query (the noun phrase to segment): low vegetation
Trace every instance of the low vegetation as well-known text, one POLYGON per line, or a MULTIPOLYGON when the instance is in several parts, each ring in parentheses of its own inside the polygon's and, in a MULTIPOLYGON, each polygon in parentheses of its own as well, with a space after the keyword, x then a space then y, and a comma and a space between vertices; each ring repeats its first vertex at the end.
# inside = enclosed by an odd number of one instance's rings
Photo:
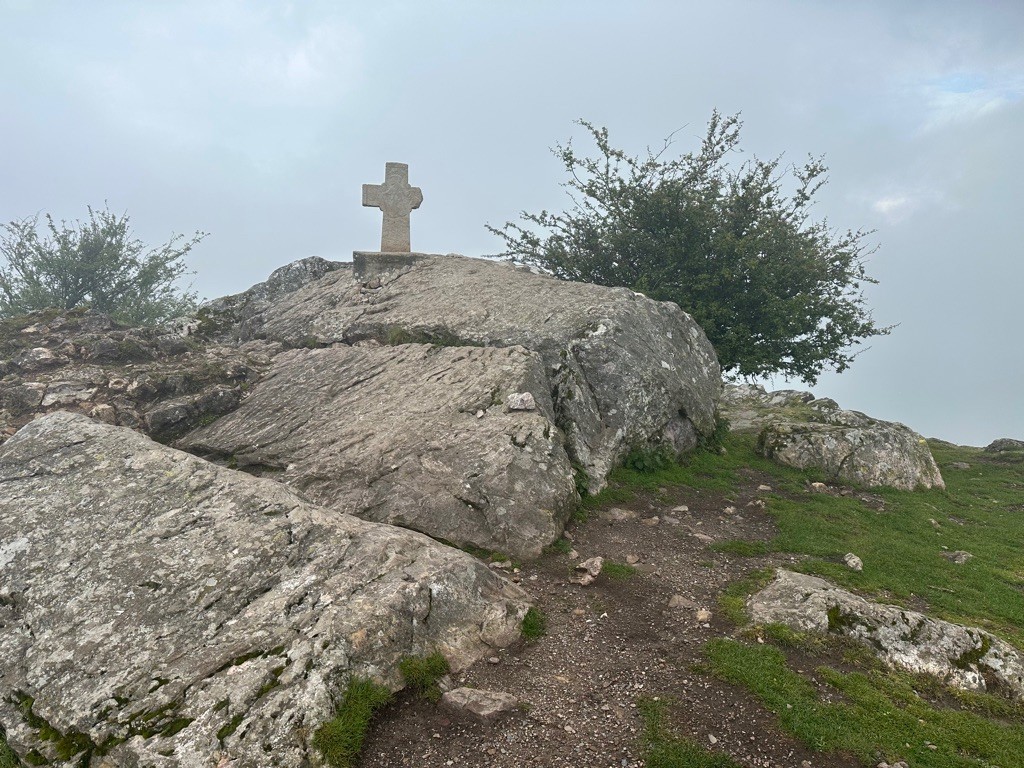
POLYGON ((19 768, 20 763, 17 757, 9 746, 6 740, 6 735, 0 725, 0 768, 19 768))
POLYGON ((600 574, 614 580, 626 580, 636 575, 639 570, 631 565, 610 560, 604 560, 600 574))
MULTIPOLYGON (((975 695, 956 699, 956 708, 929 701, 922 688, 937 696, 948 695, 938 684, 868 664, 868 670, 844 672, 827 663, 817 667, 812 675, 798 674, 787 661, 784 651, 774 644, 756 644, 721 638, 709 641, 706 650, 711 671, 723 679, 747 688, 777 715, 781 726, 808 747, 820 752, 849 752, 867 764, 904 760, 923 768, 964 768, 981 765, 1020 766, 1024 748, 1024 725, 1019 722, 1002 722, 991 717, 994 713, 1008 714, 1008 703, 993 696, 975 695)), ((801 666, 808 664, 804 655, 801 666)))
POLYGON ((521 624, 521 637, 528 643, 534 642, 546 634, 547 628, 547 619, 543 612, 535 606, 531 606, 525 614, 521 624))
POLYGON ((643 739, 644 743, 643 754, 646 768, 740 768, 739 764, 723 755, 713 753, 692 742, 674 735, 669 728, 668 705, 664 701, 651 698, 643 698, 636 703, 644 724, 643 739))
MULTIPOLYGON (((661 498, 680 486, 731 497, 743 483, 767 482, 773 489, 759 494, 778 529, 771 541, 738 540, 714 543, 713 552, 771 562, 785 554, 791 568, 818 575, 883 602, 902 604, 951 621, 981 626, 1024 649, 1024 505, 1024 463, 1012 454, 995 454, 932 440, 929 446, 944 475, 946 490, 910 491, 811 486, 827 480, 818 473, 784 468, 756 455, 754 435, 735 433, 723 438, 723 451, 697 451, 679 464, 637 459, 615 471, 605 492, 582 502, 585 509, 632 502, 639 494, 661 498), (863 559, 863 572, 852 571, 841 560, 848 551, 863 559), (966 550, 973 556, 959 565, 943 554, 966 550)), ((952 690, 937 680, 885 668, 867 647, 830 635, 806 635, 781 626, 747 628, 746 598, 772 579, 773 567, 763 567, 729 586, 720 597, 719 610, 739 628, 736 637, 709 640, 706 672, 748 690, 777 715, 780 726, 813 751, 850 754, 867 765, 904 760, 925 768, 958 768, 962 766, 1024 766, 1024 706, 1000 695, 952 690)), ((735 764, 671 733, 671 706, 649 699, 639 704, 645 727, 647 766, 730 766, 735 764)))
POLYGON ((443 695, 438 681, 451 671, 448 661, 440 652, 436 651, 430 655, 421 657, 413 656, 405 657, 399 661, 399 669, 407 688, 416 695, 428 701, 437 702, 443 695))
POLYGON ((354 765, 362 747, 373 714, 391 701, 392 695, 389 689, 368 679, 353 678, 348 684, 337 706, 335 717, 321 726, 313 736, 313 744, 321 753, 326 763, 333 768, 349 768, 354 765))

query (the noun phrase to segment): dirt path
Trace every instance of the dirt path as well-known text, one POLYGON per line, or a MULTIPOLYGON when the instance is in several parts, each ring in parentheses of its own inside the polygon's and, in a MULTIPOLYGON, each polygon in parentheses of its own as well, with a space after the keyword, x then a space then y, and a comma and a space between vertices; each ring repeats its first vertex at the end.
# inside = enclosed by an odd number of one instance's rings
MULTIPOLYGON (((757 502, 760 485, 771 481, 750 472, 729 495, 686 488, 660 489, 619 507, 637 515, 632 519, 610 521, 608 508, 592 513, 588 522, 568 529, 578 559, 554 552, 526 565, 517 576, 548 617, 548 633, 535 644, 511 649, 456 676, 454 684, 513 693, 526 703, 525 709, 487 725, 453 714, 445 708, 405 697, 376 720, 363 750, 362 768, 404 766, 628 768, 641 765, 643 725, 634 704, 639 697, 660 697, 672 701, 672 723, 679 735, 727 754, 747 766, 823 766, 822 757, 809 752, 779 730, 773 715, 748 694, 700 671, 703 646, 710 638, 733 633, 734 627, 718 613, 717 599, 726 584, 781 560, 743 558, 711 551, 713 542, 731 539, 768 539, 775 529, 757 502), (604 574, 586 588, 572 582, 574 562, 599 555, 622 564, 637 557, 636 574, 616 580, 604 574), (711 622, 699 624, 695 615, 701 607, 712 610, 711 622), (693 605, 669 609, 672 596, 681 595, 693 605)), ((858 765, 828 756, 828 766, 858 765)))

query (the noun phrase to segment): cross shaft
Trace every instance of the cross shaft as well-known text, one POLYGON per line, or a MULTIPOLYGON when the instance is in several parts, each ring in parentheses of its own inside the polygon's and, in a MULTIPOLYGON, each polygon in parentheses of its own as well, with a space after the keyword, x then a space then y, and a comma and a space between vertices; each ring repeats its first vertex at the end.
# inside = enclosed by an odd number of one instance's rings
POLYGON ((421 188, 410 186, 408 182, 408 165, 403 163, 387 162, 384 185, 363 184, 362 189, 362 206, 380 208, 383 213, 381 252, 391 252, 406 253, 411 252, 410 233, 410 212, 420 206, 423 200, 421 188))

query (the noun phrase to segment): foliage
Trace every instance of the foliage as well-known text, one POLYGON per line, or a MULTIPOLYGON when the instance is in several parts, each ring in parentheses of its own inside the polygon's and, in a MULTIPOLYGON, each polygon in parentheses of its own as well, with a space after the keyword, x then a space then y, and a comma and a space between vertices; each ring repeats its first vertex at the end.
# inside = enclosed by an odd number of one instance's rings
POLYGON ((0 768, 18 768, 21 764, 17 756, 9 746, 6 740, 6 735, 1 724, 0 724, 0 768))
POLYGON ((992 697, 957 697, 962 710, 935 707, 921 696, 922 680, 886 669, 844 673, 827 666, 818 667, 814 675, 837 694, 833 703, 822 699, 815 684, 789 667, 782 651, 770 645, 748 645, 734 640, 718 638, 707 643, 706 650, 712 671, 725 680, 748 688, 778 715, 780 725, 809 747, 822 752, 849 752, 872 766, 882 757, 890 763, 902 760, 924 768, 965 768, 980 765, 1021 766, 1020 756, 1024 754, 1024 725, 995 722, 984 716, 993 711, 1007 710, 992 697), (992 705, 981 704, 982 699, 994 699, 992 705))
POLYGON ((610 560, 605 560, 602 566, 601 574, 613 580, 626 580, 636 575, 639 569, 631 565, 610 560))
POLYGON ((88 306, 127 324, 155 324, 189 311, 196 306, 196 293, 178 290, 175 283, 188 272, 183 258, 206 235, 198 232, 189 241, 176 234, 165 244, 149 250, 130 232, 128 214, 118 216, 107 209, 96 211, 90 207, 88 221, 71 224, 61 221, 59 226, 48 213, 41 236, 38 216, 4 224, 0 236, 0 254, 7 263, 0 267, 0 317, 8 317, 46 308, 70 309, 77 306, 88 306))
POLYGON ((435 702, 441 698, 442 692, 438 681, 450 672, 449 663, 443 654, 436 652, 424 657, 407 656, 401 659, 399 663, 399 669, 408 688, 421 698, 435 702))
POLYGON ((688 740, 680 738, 671 733, 666 723, 668 706, 665 701, 648 698, 642 698, 637 701, 637 708, 644 723, 644 764, 649 768, 739 768, 739 764, 731 760, 727 756, 714 754, 688 740))
POLYGON ((314 734, 313 744, 322 754, 326 763, 333 768, 351 768, 360 753, 373 713, 391 701, 392 695, 389 689, 366 679, 354 678, 349 681, 333 719, 323 724, 314 734))
POLYGON ((854 358, 852 347, 867 337, 888 333, 890 328, 876 326, 865 306, 862 284, 876 282, 865 273, 866 231, 835 232, 825 221, 812 222, 807 211, 825 180, 826 167, 819 158, 785 172, 779 159, 764 161, 754 158, 733 169, 726 160, 739 149, 739 116, 724 117, 714 112, 699 151, 663 160, 673 140, 668 138, 660 152, 634 157, 611 146, 607 129, 579 120, 597 145, 596 157, 579 156, 571 142, 553 149, 569 176, 565 186, 573 203, 566 213, 521 213, 521 222, 488 229, 504 239, 507 258, 541 267, 560 278, 630 288, 656 299, 673 301, 692 314, 712 342, 724 369, 747 377, 778 373, 813 383, 825 369, 845 370, 854 358), (791 173, 796 191, 788 198, 782 189, 791 173))
POLYGON ((520 630, 522 638, 528 643, 534 642, 546 634, 547 628, 547 618, 541 610, 533 606, 531 606, 526 613, 522 621, 520 630))

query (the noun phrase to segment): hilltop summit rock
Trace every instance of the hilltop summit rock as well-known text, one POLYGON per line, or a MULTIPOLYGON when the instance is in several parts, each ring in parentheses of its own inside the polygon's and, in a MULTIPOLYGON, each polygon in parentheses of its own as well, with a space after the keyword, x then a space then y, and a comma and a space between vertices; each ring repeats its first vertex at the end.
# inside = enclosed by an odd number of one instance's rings
POLYGON ((456 669, 515 640, 528 604, 524 593, 472 557, 414 532, 370 522, 310 504, 281 484, 234 471, 156 443, 134 431, 97 422, 77 413, 57 412, 36 419, 0 447, 0 715, 10 746, 23 758, 57 766, 306 766, 319 760, 308 740, 331 715, 349 674, 368 675, 397 686, 399 657, 441 650, 456 669))
POLYGON ((557 536, 578 488, 600 491, 611 469, 630 451, 664 444, 680 452, 694 447, 699 434, 712 434, 721 374, 712 346, 696 323, 674 303, 654 301, 632 291, 562 281, 505 263, 454 256, 418 256, 392 269, 370 270, 358 280, 350 268, 333 269, 289 292, 268 298, 263 289, 220 300, 206 309, 200 324, 222 341, 233 338, 307 348, 334 347, 330 352, 282 357, 266 384, 257 383, 237 411, 183 438, 179 445, 202 455, 281 470, 280 479, 340 509, 373 519, 400 523, 453 542, 532 557, 557 536), (505 400, 511 395, 531 395, 537 410, 512 412, 505 400))

